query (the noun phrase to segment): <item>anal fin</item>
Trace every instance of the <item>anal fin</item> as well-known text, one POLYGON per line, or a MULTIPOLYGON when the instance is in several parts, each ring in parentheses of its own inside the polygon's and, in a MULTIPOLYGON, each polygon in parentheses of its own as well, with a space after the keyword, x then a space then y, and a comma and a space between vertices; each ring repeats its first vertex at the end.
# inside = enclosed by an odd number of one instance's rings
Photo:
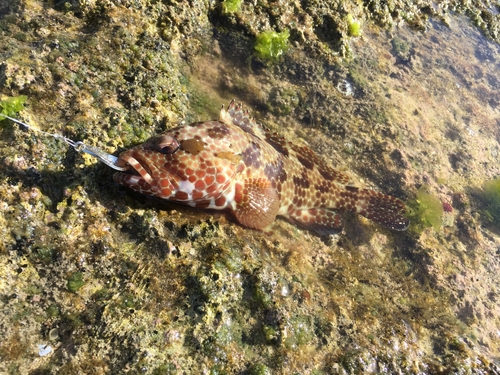
POLYGON ((262 229, 268 226, 275 220, 279 207, 279 197, 276 189, 272 187, 270 181, 266 179, 246 179, 242 185, 237 184, 235 196, 236 206, 233 212, 238 222, 247 227, 258 229, 262 229))
POLYGON ((306 228, 316 233, 321 236, 326 236, 339 233, 342 229, 344 224, 343 219, 339 212, 336 210, 325 208, 311 208, 313 209, 308 209, 293 211, 288 214, 289 218, 306 228))

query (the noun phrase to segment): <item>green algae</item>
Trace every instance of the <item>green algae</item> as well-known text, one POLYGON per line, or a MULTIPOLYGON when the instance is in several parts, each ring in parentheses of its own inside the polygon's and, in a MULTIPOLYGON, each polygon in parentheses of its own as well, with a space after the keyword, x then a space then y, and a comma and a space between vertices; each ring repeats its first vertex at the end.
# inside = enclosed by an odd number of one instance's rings
POLYGON ((123 306, 128 309, 136 309, 140 306, 139 303, 139 302, 133 293, 127 292, 121 296, 123 306))
POLYGON ((410 220, 410 229, 418 234, 427 228, 432 227, 437 233, 440 229, 442 224, 443 209, 443 205, 440 199, 436 196, 428 193, 428 186, 422 186, 417 192, 415 200, 408 202, 409 211, 408 216, 410 220))
POLYGON ((268 30, 261 33, 257 35, 255 41, 254 48, 258 57, 264 60, 275 61, 279 59, 289 48, 288 40, 290 33, 288 29, 286 29, 281 32, 277 32, 273 30, 268 30))
POLYGON ((483 184, 483 188, 481 192, 481 197, 485 203, 485 207, 481 212, 486 221, 493 223, 500 223, 500 178, 496 178, 491 180, 485 181, 483 184))
POLYGON ((169 363, 167 364, 163 364, 157 367, 152 371, 152 375, 174 375, 179 374, 179 372, 175 364, 173 363, 169 363))
POLYGON ((85 285, 85 281, 83 279, 83 273, 81 272, 75 272, 70 275, 67 280, 67 286, 68 290, 72 292, 76 292, 80 289, 85 285))
POLYGON ((284 340, 284 345, 291 349, 295 349, 303 345, 311 344, 315 340, 316 336, 314 332, 313 325, 311 321, 309 316, 301 315, 297 315, 290 318, 284 323, 287 334, 284 340))
POLYGON ((223 0, 222 3, 223 12, 228 14, 237 12, 241 9, 241 5, 243 0, 223 0))
POLYGON ((273 287, 265 280, 259 278, 253 285, 253 298, 258 304, 264 308, 271 308, 273 304, 273 300, 272 293, 273 287))
POLYGON ((60 315, 60 307, 56 304, 52 304, 47 307, 46 312, 48 318, 54 318, 60 315))
POLYGON ((354 18, 350 13, 347 17, 348 27, 348 32, 349 36, 356 37, 357 37, 361 36, 362 32, 361 27, 361 22, 358 20, 354 19, 354 18))
POLYGON ((265 364, 259 363, 260 364, 255 364, 250 367, 249 372, 248 370, 249 375, 271 375, 272 373, 271 369, 267 366, 265 364))
POLYGON ((41 246, 34 249, 32 258, 37 261, 41 262, 47 265, 53 263, 55 259, 59 252, 55 247, 47 245, 43 246, 41 246))
POLYGON ((280 336, 279 330, 275 327, 263 325, 263 332, 267 343, 276 343, 280 336))
POLYGON ((16 114, 24 109, 24 104, 27 100, 27 96, 22 95, 15 97, 10 97, 0 100, 0 107, 2 107, 2 111, 0 113, 0 122, 6 118, 4 116, 2 119, 1 113, 10 117, 15 117, 16 114))

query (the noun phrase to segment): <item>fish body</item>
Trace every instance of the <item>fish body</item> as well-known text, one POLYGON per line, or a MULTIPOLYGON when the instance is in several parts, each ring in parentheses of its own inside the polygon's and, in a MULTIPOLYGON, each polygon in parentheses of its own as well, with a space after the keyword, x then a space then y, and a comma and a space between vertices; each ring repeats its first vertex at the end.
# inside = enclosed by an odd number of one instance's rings
POLYGON ((120 154, 115 165, 128 168, 128 172, 119 172, 114 175, 114 180, 138 192, 194 207, 207 209, 230 210, 240 224, 250 228, 261 229, 268 227, 278 216, 282 216, 322 235, 339 232, 343 225, 341 211, 355 212, 394 230, 405 230, 409 223, 405 215, 405 205, 400 199, 368 189, 363 189, 347 185, 348 177, 332 168, 308 147, 296 145, 258 125, 241 106, 232 101, 226 110, 223 106, 219 120, 194 123, 172 129, 151 138, 145 142, 120 154))

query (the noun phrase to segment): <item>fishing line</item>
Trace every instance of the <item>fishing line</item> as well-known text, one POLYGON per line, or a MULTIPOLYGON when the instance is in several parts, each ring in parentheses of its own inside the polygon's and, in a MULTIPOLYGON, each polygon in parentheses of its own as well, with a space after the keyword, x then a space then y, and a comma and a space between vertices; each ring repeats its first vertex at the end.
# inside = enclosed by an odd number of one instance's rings
POLYGON ((120 167, 115 164, 118 159, 117 157, 106 152, 97 147, 88 145, 80 141, 74 141, 66 137, 56 133, 51 133, 38 129, 16 119, 6 115, 0 113, 0 117, 6 118, 20 125, 25 127, 29 130, 32 130, 40 133, 46 136, 55 138, 64 141, 68 145, 74 148, 77 152, 81 153, 83 152, 88 154, 96 158, 108 166, 116 170, 121 171, 125 171, 129 169, 128 167, 120 167))

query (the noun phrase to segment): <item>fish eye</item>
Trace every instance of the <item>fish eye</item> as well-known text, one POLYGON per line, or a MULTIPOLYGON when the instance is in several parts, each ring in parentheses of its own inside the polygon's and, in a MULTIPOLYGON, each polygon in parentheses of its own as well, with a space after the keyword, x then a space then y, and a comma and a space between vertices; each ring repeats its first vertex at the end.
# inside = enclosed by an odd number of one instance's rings
POLYGON ((164 135, 156 142, 155 147, 156 151, 157 151, 163 154, 173 154, 179 149, 180 145, 178 141, 174 138, 168 135, 164 135))

